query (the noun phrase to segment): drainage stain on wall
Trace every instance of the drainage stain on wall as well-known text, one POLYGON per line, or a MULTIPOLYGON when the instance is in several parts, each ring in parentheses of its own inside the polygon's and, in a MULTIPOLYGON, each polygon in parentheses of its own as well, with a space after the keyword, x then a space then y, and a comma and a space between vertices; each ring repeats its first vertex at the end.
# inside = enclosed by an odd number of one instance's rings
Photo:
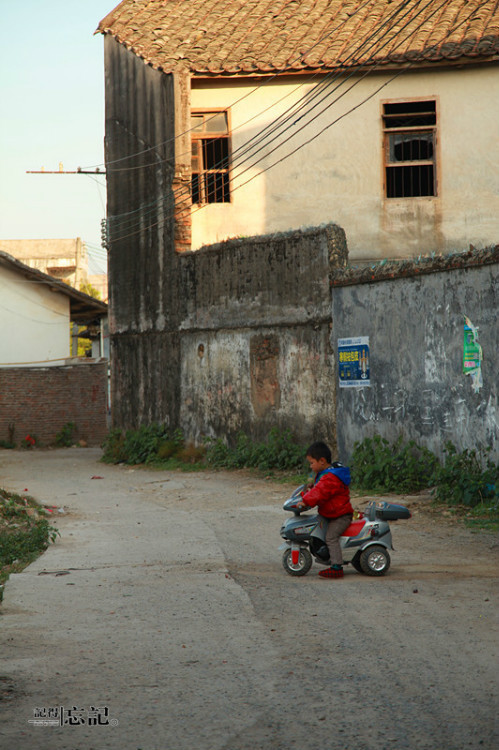
POLYGON ((255 335, 250 340, 250 368, 251 390, 251 401, 255 414, 259 418, 265 417, 274 410, 278 410, 281 402, 281 392, 278 377, 279 341, 276 336, 255 335))

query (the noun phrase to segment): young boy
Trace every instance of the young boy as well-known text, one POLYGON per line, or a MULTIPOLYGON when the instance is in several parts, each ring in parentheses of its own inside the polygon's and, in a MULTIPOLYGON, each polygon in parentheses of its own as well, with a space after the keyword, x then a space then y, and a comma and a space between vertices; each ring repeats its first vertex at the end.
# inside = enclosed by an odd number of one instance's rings
POLYGON ((326 543, 330 553, 331 567, 320 571, 318 575, 324 578, 340 578, 344 576, 342 564, 343 560, 339 540, 352 521, 353 515, 348 485, 350 484, 350 470, 337 462, 331 463, 331 452, 328 446, 322 442, 315 442, 307 450, 306 457, 312 470, 315 474, 314 486, 309 490, 302 493, 302 507, 313 507, 317 505, 319 514, 328 520, 328 526, 326 534, 326 543))

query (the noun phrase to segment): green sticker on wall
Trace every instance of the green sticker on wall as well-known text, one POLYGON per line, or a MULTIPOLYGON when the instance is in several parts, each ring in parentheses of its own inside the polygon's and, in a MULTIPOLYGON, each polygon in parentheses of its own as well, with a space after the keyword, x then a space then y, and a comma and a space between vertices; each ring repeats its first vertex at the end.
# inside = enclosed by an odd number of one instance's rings
POLYGON ((471 376, 473 388, 475 392, 479 391, 483 384, 481 368, 481 364, 483 356, 481 347, 478 341, 478 328, 473 325, 469 318, 465 316, 463 354, 463 373, 471 376))

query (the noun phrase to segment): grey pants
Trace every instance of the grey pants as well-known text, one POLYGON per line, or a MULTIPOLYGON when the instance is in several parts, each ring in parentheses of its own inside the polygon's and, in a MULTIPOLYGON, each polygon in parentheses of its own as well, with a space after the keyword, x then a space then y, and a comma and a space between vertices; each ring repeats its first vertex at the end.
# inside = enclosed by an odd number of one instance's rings
POLYGON ((348 514, 334 519, 328 519, 328 525, 326 533, 326 542, 330 555, 331 565, 342 565, 343 558, 339 541, 341 536, 351 523, 353 518, 352 514, 348 514))

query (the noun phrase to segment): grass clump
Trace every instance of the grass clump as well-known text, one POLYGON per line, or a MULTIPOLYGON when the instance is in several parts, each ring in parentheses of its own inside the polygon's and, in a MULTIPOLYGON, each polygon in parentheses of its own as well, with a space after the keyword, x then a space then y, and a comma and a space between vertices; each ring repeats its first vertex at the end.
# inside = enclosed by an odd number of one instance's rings
POLYGON ((206 461, 208 465, 217 468, 257 468, 262 471, 277 470, 291 470, 304 467, 304 454, 303 447, 297 444, 289 430, 280 431, 276 428, 271 428, 267 442, 254 442, 245 434, 240 432, 234 446, 227 445, 222 439, 208 439, 207 445, 206 461))
POLYGON ((490 458, 490 448, 484 451, 470 450, 464 450, 460 454, 451 442, 447 442, 444 451, 444 462, 437 467, 434 474, 435 489, 434 493, 436 501, 450 505, 461 505, 471 508, 479 507, 497 507, 499 503, 499 464, 494 463, 490 458))
POLYGON ((172 469, 202 463, 206 452, 204 446, 196 446, 192 443, 185 443, 182 432, 177 429, 172 431, 167 427, 156 423, 151 425, 143 425, 139 429, 123 431, 116 429, 110 431, 102 447, 104 452, 102 460, 107 463, 123 463, 130 465, 146 464, 168 469, 172 469))
POLYGON ((433 486, 435 470, 439 464, 437 457, 425 447, 420 447, 412 440, 405 443, 401 437, 393 444, 378 435, 354 444, 351 466, 353 483, 356 488, 398 493, 415 492, 433 486))
POLYGON ((257 468, 263 471, 303 469, 304 463, 303 448, 297 445, 289 431, 271 430, 266 442, 255 442, 242 432, 238 435, 235 445, 231 446, 221 439, 207 438, 202 446, 186 443, 180 430, 171 431, 166 427, 154 424, 125 432, 112 429, 103 445, 103 461, 108 463, 143 464, 152 465, 166 469, 185 468, 257 468))
POLYGON ((400 438, 393 444, 378 435, 355 444, 351 464, 354 488, 375 492, 408 493, 431 488, 435 504, 449 507, 468 527, 499 531, 499 465, 490 459, 490 449, 483 451, 465 449, 460 453, 452 442, 447 442, 444 449, 444 458, 441 462, 431 451, 416 445, 413 440, 405 443, 400 438))
POLYGON ((55 436, 55 444, 59 447, 70 447, 74 444, 75 440, 76 424, 73 422, 67 422, 55 436))
POLYGON ((111 464, 123 463, 131 465, 155 463, 159 460, 165 460, 174 456, 184 445, 183 437, 180 431, 176 430, 171 432, 167 426, 155 423, 150 425, 143 425, 139 429, 123 431, 119 429, 111 430, 103 444, 103 461, 111 464))
POLYGON ((54 542, 59 532, 48 521, 46 511, 41 507, 30 497, 24 497, 0 488, 0 602, 2 598, 3 585, 11 573, 19 572, 46 550, 50 543, 54 542))

